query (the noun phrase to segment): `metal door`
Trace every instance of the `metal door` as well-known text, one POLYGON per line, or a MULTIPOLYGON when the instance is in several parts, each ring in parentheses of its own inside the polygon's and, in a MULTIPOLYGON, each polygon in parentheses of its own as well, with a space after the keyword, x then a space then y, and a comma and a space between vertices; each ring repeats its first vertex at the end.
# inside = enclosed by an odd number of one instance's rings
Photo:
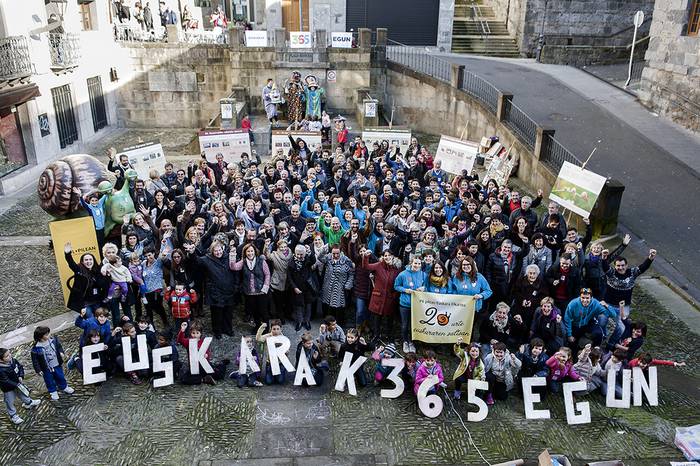
POLYGON ((105 104, 100 75, 87 79, 87 83, 89 94, 90 104, 93 122, 94 131, 96 132, 107 125, 107 120, 105 104))
POLYGON ((77 125, 74 110, 70 85, 66 85, 51 89, 53 100, 54 108, 59 136, 60 146, 62 149, 76 141, 78 137, 77 125))
POLYGON ((355 31, 359 28, 369 28, 373 30, 377 28, 388 28, 388 39, 408 45, 436 46, 437 40, 439 5, 439 0, 347 0, 346 7, 346 27, 355 31))

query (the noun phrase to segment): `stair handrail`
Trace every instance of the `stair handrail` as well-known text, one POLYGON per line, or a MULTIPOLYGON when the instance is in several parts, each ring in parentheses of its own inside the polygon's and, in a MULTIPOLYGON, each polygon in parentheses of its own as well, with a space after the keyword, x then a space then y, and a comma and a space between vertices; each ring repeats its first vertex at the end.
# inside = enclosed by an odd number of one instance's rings
POLYGON ((487 21, 484 20, 481 15, 479 6, 472 0, 471 5, 472 10, 474 19, 478 22, 481 30, 481 34, 482 39, 488 40, 488 35, 491 35, 490 27, 487 21))

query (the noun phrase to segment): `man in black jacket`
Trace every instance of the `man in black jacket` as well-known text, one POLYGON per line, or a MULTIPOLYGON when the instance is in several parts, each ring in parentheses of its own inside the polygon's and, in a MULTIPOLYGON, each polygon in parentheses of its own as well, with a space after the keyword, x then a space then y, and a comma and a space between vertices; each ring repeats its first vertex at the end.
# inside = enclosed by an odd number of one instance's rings
POLYGON ((340 165, 333 167, 333 177, 326 182, 326 192, 330 195, 335 194, 340 196, 345 200, 348 196, 349 182, 343 178, 343 169, 340 165))
POLYGON ((489 301, 493 310, 499 302, 511 303, 511 291, 515 280, 520 276, 521 263, 521 258, 524 254, 524 250, 513 251, 513 245, 511 241, 506 239, 496 251, 490 255, 486 267, 486 277, 494 294, 489 301))

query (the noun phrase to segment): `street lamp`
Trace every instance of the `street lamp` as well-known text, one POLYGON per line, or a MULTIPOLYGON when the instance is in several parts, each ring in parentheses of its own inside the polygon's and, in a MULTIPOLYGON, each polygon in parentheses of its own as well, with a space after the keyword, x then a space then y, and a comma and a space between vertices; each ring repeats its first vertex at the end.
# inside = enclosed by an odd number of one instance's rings
POLYGON ((538 43, 536 53, 536 61, 541 63, 541 55, 543 48, 545 44, 545 36, 544 32, 545 28, 545 23, 547 14, 548 0, 545 0, 544 7, 543 15, 540 32, 538 39, 538 43))

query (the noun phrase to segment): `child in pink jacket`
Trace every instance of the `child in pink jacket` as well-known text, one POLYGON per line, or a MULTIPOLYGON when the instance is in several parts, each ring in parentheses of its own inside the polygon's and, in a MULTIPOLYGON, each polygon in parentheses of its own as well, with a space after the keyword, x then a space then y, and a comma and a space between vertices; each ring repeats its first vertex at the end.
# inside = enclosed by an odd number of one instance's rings
MULTIPOLYGON (((447 385, 444 382, 444 378, 442 368, 440 364, 437 361, 435 352, 431 350, 427 350, 424 354, 424 359, 420 366, 416 372, 414 387, 414 393, 417 395, 420 385, 428 376, 433 375, 437 376, 440 386, 443 387, 447 385)), ((428 391, 429 394, 433 394, 437 392, 437 384, 428 391)))
POLYGON ((550 369, 548 377, 548 385, 552 393, 559 393, 561 390, 561 384, 565 382, 577 381, 581 378, 573 367, 572 354, 570 348, 566 347, 561 347, 557 353, 556 353, 546 361, 546 364, 550 369))

